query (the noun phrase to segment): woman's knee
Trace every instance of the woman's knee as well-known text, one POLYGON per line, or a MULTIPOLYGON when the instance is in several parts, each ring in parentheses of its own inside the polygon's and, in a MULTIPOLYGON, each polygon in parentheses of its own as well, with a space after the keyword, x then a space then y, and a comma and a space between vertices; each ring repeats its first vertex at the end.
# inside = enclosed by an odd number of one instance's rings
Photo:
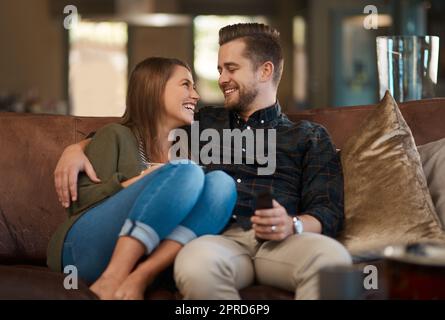
POLYGON ((152 174, 145 176, 144 184, 149 188, 144 188, 144 192, 147 192, 152 195, 154 190, 158 190, 161 185, 164 190, 168 190, 169 193, 177 192, 184 195, 188 194, 192 198, 199 195, 204 187, 205 174, 201 167, 190 160, 174 160, 167 163, 162 167, 153 172, 153 177, 150 177, 152 174))
POLYGON ((204 185, 204 174, 201 168, 195 164, 191 163, 176 163, 169 163, 164 166, 153 173, 153 178, 149 180, 146 186, 136 200, 128 217, 131 221, 139 221, 153 228, 161 234, 170 233, 179 222, 185 218, 190 211, 196 204, 202 192, 204 185), (160 227, 164 232, 160 232, 160 227))
POLYGON ((172 169, 175 173, 174 177, 176 181, 181 182, 180 187, 185 189, 190 188, 193 190, 197 189, 202 190, 204 185, 205 175, 201 167, 192 161, 190 160, 174 160, 165 165, 172 169))
POLYGON ((232 214, 233 209, 235 206, 237 198, 237 192, 235 183, 232 177, 222 171, 213 171, 205 175, 204 196, 206 199, 205 203, 209 203, 212 209, 212 217, 208 224, 216 224, 216 229, 221 230, 227 222, 232 214))
POLYGON ((206 191, 210 193, 215 198, 219 197, 224 198, 225 201, 231 201, 229 200, 235 201, 237 192, 236 189, 236 185, 234 179, 229 175, 223 171, 217 170, 209 173, 205 175, 205 185, 206 191))

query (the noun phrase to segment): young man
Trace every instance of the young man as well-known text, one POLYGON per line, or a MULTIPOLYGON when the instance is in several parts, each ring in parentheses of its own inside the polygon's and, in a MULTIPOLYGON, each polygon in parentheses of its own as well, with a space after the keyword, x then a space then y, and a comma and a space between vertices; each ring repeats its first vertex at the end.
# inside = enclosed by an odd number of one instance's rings
MULTIPOLYGON (((318 299, 318 271, 328 265, 352 263, 346 248, 333 239, 341 228, 343 220, 343 184, 340 160, 324 127, 305 121, 294 124, 282 113, 276 97, 277 91, 283 68, 283 61, 278 31, 268 26, 254 23, 225 26, 220 30, 218 68, 220 74, 219 85, 224 94, 224 108, 203 108, 196 115, 200 131, 211 128, 221 132, 226 129, 252 130, 255 137, 257 129, 275 130, 276 136, 275 155, 276 169, 272 174, 258 175, 259 161, 249 164, 226 164, 222 161, 209 166, 209 170, 222 169, 231 175, 237 182, 238 199, 231 222, 222 235, 201 237, 187 244, 177 256, 174 269, 177 286, 185 299, 240 299, 238 290, 256 282, 295 292, 295 299, 318 299), (272 209, 257 209, 257 196, 265 192, 271 193, 274 199, 272 209)), ((87 159, 74 147, 65 151, 55 172, 57 189, 60 199, 66 204, 69 200, 69 193, 75 192, 78 170, 84 170, 94 179, 94 173, 87 159)))

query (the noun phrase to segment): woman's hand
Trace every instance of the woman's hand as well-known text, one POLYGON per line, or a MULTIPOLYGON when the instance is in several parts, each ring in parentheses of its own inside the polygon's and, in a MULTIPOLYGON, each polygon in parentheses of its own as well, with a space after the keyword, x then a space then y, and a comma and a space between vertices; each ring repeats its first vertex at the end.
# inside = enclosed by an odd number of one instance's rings
POLYGON ((137 176, 127 180, 121 183, 121 185, 125 188, 134 183, 140 179, 158 169, 164 165, 165 164, 153 164, 148 168, 144 170, 137 176))
POLYGON ((153 164, 148 168, 142 171, 140 175, 141 177, 151 173, 152 172, 158 169, 164 165, 164 163, 155 163, 157 164, 153 164))
POLYGON ((69 207, 71 201, 77 201, 77 181, 79 172, 84 171, 92 181, 97 183, 101 181, 97 176, 89 160, 84 153, 84 149, 91 139, 87 139, 75 144, 71 145, 65 148, 58 162, 54 172, 54 176, 55 188, 60 202, 65 208, 69 207))

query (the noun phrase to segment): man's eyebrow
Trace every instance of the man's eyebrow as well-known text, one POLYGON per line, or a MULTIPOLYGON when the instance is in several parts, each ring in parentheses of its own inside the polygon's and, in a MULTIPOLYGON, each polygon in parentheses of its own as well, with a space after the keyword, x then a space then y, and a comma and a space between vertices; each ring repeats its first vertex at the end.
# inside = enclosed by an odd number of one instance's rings
MULTIPOLYGON (((226 66, 226 68, 233 67, 239 67, 240 65, 234 62, 227 62, 223 64, 225 68, 226 66)), ((223 68, 219 65, 217 66, 218 70, 222 69, 223 68)))
POLYGON ((238 64, 234 62, 228 62, 223 64, 225 65, 223 66, 228 67, 239 67, 239 64, 238 64))

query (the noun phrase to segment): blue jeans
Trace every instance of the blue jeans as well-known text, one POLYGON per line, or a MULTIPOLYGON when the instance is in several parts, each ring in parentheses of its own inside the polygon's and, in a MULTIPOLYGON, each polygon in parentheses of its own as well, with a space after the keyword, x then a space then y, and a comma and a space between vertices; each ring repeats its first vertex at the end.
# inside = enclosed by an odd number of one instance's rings
POLYGON ((225 227, 232 213, 237 197, 235 184, 232 178, 222 171, 215 171, 205 174, 201 168, 192 162, 182 160, 169 163, 160 168, 87 211, 78 219, 68 232, 64 243, 62 259, 63 268, 67 265, 73 265, 77 267, 79 277, 88 283, 92 283, 102 274, 109 262, 119 236, 130 236, 135 238, 145 245, 146 254, 150 254, 162 240, 169 239, 185 244, 197 237, 206 234, 217 234, 225 227))

